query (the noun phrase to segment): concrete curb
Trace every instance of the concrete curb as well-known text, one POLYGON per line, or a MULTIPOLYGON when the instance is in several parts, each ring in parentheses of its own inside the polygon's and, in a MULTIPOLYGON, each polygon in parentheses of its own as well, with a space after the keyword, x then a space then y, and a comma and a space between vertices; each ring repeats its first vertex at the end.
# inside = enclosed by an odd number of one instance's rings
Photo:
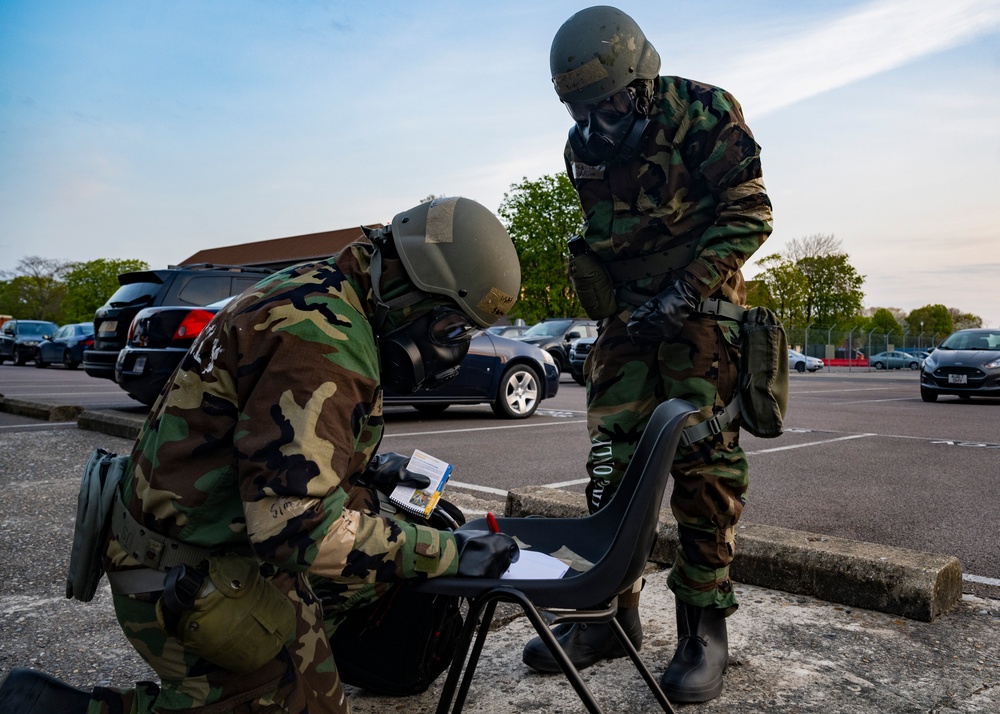
POLYGON ((79 406, 59 405, 49 405, 8 398, 0 396, 0 411, 22 416, 54 422, 74 421, 83 411, 83 407, 79 406))
MULTIPOLYGON (((823 600, 929 622, 955 606, 962 598, 962 567, 957 558, 756 524, 739 525, 736 538, 738 555, 731 569, 731 576, 738 582, 810 596, 823 600)), ((544 487, 527 487, 509 492, 505 509, 506 516, 582 517, 587 513, 579 495, 544 487)), ((661 513, 659 533, 649 560, 664 565, 672 564, 678 545, 676 524, 667 508, 661 513)))
POLYGON ((77 419, 78 427, 132 440, 136 439, 144 421, 144 417, 131 417, 110 411, 98 410, 86 410, 80 413, 77 419))

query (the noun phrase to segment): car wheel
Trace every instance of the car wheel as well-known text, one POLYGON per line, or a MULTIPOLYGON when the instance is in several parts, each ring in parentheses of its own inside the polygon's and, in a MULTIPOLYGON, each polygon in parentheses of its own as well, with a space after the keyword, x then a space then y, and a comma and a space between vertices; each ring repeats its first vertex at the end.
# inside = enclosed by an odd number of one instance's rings
POLYGON ((21 351, 17 352, 14 360, 14 364, 18 366, 23 366, 27 363, 28 359, 21 351))
POLYGON ((877 370, 882 370, 886 368, 885 364, 881 362, 875 362, 874 364, 873 362, 873 367, 877 370))
POLYGON ((46 368, 49 364, 43 360, 41 356, 40 350, 36 349, 34 353, 33 361, 36 368, 46 368))
POLYGON ((795 364, 795 369, 800 373, 804 373, 806 370, 805 363, 800 361, 795 364))
POLYGON ((586 382, 585 378, 582 372, 573 371, 572 376, 575 382, 581 386, 585 386, 586 382))
POLYGON ((563 360, 560 355, 556 352, 549 352, 554 362, 557 373, 560 374, 563 372, 563 360))
POLYGON ((439 414, 444 412, 450 405, 448 404, 415 404, 414 407, 418 412, 426 414, 439 414))
POLYGON ((921 399, 925 402, 935 402, 938 396, 936 392, 931 391, 921 387, 920 391, 921 399))
POLYGON ((519 364, 509 366, 502 375, 496 399, 491 405, 494 413, 498 416, 514 419, 522 419, 531 416, 536 410, 540 400, 539 396, 540 390, 538 375, 531 368, 519 364))
POLYGON ((78 368, 80 362, 77 362, 72 359, 72 355, 70 351, 66 350, 63 357, 63 363, 66 369, 74 370, 78 368))
POLYGON ((916 362, 912 362, 908 365, 911 370, 916 370, 919 368, 919 364, 916 362))

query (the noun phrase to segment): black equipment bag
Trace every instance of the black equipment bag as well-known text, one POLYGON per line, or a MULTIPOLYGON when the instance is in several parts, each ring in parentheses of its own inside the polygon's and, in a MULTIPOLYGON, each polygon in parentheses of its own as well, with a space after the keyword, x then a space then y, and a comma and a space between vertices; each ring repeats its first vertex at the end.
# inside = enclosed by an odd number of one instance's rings
MULTIPOLYGON (((448 667, 454 654, 463 625, 459 597, 415 592, 404 582, 393 587, 374 603, 349 611, 330 641, 341 681, 374 693, 396 696, 406 696, 421 693, 448 667)), ((428 525, 442 530, 464 525, 465 519, 460 509, 441 498, 435 511, 427 521, 428 525)))

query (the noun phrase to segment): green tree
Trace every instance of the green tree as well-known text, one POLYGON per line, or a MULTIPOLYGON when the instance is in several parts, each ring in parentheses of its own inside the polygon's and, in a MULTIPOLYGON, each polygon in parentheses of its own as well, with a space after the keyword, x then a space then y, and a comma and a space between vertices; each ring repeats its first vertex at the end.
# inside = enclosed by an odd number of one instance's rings
POLYGON ((805 277, 808 283, 806 318, 810 322, 831 327, 856 315, 861 311, 864 297, 862 289, 864 279, 849 262, 847 254, 835 253, 826 255, 809 257, 799 260, 796 265, 805 277))
POLYGON ((901 338, 904 332, 903 328, 891 311, 885 308, 878 308, 869 319, 866 325, 866 329, 880 334, 887 335, 891 333, 901 338))
POLYGON ((778 254, 771 254, 761 260, 762 271, 757 277, 753 300, 748 293, 748 304, 765 306, 774 311, 786 328, 803 327, 806 323, 806 298, 808 294, 808 281, 793 261, 778 254))
POLYGON ((949 308, 949 312, 952 317, 954 330, 978 328, 982 328, 982 318, 976 315, 969 313, 964 313, 956 308, 949 308))
POLYGON ((67 264, 56 260, 33 256, 27 256, 20 260, 13 271, 3 273, 7 284, 0 292, 3 303, 0 307, 0 312, 22 319, 36 319, 62 322, 62 307, 67 289, 61 279, 67 268, 67 264))
POLYGON ((497 211, 514 241, 521 267, 522 284, 519 299, 509 314, 512 319, 520 318, 530 323, 546 317, 580 317, 583 312, 569 279, 568 269, 569 255, 567 243, 571 237, 581 232, 584 219, 576 192, 565 173, 546 175, 532 182, 525 177, 521 183, 512 185, 497 211))
POLYGON ((82 322, 92 320, 96 309, 102 305, 119 287, 118 276, 123 273, 148 269, 148 264, 144 261, 133 259, 101 259, 70 264, 65 272, 66 298, 63 311, 65 322, 82 322))
POLYGON ((954 331, 954 322, 951 314, 946 306, 939 304, 925 306, 911 311, 907 317, 907 325, 911 333, 918 335, 922 334, 925 341, 935 344, 954 331))

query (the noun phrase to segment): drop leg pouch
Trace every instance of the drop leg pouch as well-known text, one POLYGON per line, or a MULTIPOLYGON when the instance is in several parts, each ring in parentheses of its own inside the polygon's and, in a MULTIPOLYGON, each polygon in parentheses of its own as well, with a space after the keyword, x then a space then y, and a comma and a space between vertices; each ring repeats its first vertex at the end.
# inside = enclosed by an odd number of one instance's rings
POLYGON ((204 659, 232 672, 246 674, 259 669, 277 656, 295 631, 295 609, 291 600, 260 573, 258 562, 252 558, 240 556, 220 556, 207 559, 207 577, 193 606, 176 616, 176 629, 165 625, 172 620, 163 613, 163 598, 157 604, 157 616, 163 628, 180 640, 184 647, 204 659))

